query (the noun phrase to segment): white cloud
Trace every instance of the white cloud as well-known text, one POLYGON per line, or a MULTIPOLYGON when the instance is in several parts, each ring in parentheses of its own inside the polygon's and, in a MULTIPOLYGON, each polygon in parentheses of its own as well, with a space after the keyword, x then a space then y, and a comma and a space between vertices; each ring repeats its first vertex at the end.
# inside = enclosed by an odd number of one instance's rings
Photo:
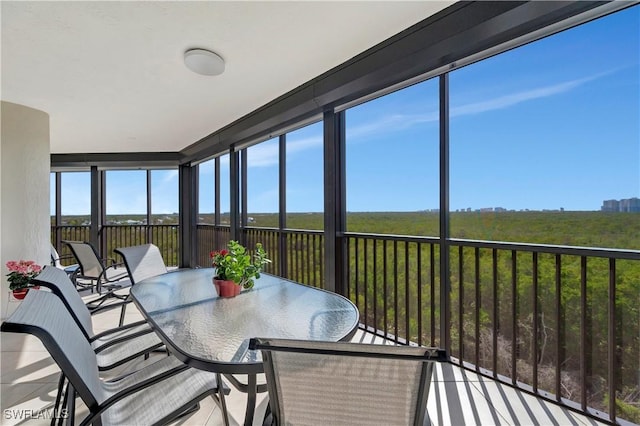
POLYGON ((287 139, 287 153, 294 153, 317 147, 323 145, 323 136, 313 136, 309 137, 300 139, 287 139))
MULTIPOLYGON (((599 78, 614 71, 610 71, 591 76, 542 87, 535 88, 501 96, 484 101, 469 103, 450 109, 450 117, 457 117, 476 114, 505 108, 528 101, 552 96, 570 91, 586 83, 599 78)), ((420 114, 392 114, 348 129, 348 139, 351 141, 371 134, 409 128, 417 124, 436 122, 440 119, 438 110, 420 114)))
POLYGON ((279 157, 279 145, 276 143, 261 143, 248 149, 248 167, 267 167, 277 165, 279 157))
POLYGON ((249 213, 262 213, 277 212, 279 205, 279 187, 275 187, 270 189, 263 191, 255 196, 250 196, 249 205, 249 213))
MULTIPOLYGON (((609 71, 587 77, 499 96, 485 101, 473 102, 451 108, 450 117, 457 117, 478 114, 485 112, 507 108, 528 101, 552 96, 568 92, 586 83, 615 71, 609 71)), ((418 124, 438 122, 439 118, 439 111, 435 110, 422 114, 402 114, 394 113, 378 118, 372 121, 349 127, 347 131, 349 143, 363 139, 367 136, 393 130, 406 129, 418 124)), ((278 143, 263 143, 250 148, 249 161, 249 167, 270 167, 278 164, 278 143)), ((321 146, 323 142, 322 136, 315 136, 299 139, 287 139, 287 155, 293 154, 321 146)), ((229 155, 221 157, 221 164, 228 165, 229 161, 229 155)))
POLYGON ((502 109, 531 100, 549 97, 559 94, 568 92, 588 82, 596 79, 605 74, 598 74, 596 75, 552 85, 518 92, 498 97, 485 101, 470 103, 456 107, 451 109, 450 115, 453 117, 476 114, 494 110, 502 109))
POLYGON ((164 175, 162 180, 162 184, 167 184, 172 182, 178 179, 178 170, 166 170, 168 171, 164 171, 164 175))

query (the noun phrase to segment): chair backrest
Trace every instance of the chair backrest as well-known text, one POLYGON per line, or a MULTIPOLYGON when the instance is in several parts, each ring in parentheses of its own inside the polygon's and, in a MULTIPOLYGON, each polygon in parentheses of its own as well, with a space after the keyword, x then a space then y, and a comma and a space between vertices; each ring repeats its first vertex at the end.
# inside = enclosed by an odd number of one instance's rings
POLYGON ((90 312, 84 303, 73 284, 66 273, 62 270, 52 266, 45 266, 40 274, 31 280, 40 285, 51 289, 53 293, 61 299, 65 307, 69 311, 77 325, 88 340, 93 336, 92 320, 90 312))
POLYGON ((60 261, 60 257, 56 249, 53 245, 54 244, 50 244, 51 265, 52 265, 58 268, 62 269, 64 268, 60 261))
POLYGON ((132 284, 134 284, 144 279, 164 274, 168 272, 160 251, 154 244, 145 244, 141 245, 115 249, 114 251, 122 256, 132 284))
POLYGON ((31 290, 13 314, 2 325, 0 329, 4 332, 11 332, 32 334, 40 339, 49 353, 87 406, 92 410, 105 401, 107 397, 99 379, 96 355, 65 307, 57 296, 49 292, 41 290, 31 290))
POLYGON ((89 242, 71 241, 63 241, 64 244, 68 245, 75 258, 80 266, 81 274, 84 278, 98 279, 105 269, 105 267, 94 247, 89 242))
POLYGON ((429 386, 435 361, 444 361, 447 357, 445 351, 433 348, 275 339, 251 339, 250 349, 260 349, 262 353, 272 412, 277 424, 302 424, 311 425, 334 424, 348 424, 423 425, 429 386))

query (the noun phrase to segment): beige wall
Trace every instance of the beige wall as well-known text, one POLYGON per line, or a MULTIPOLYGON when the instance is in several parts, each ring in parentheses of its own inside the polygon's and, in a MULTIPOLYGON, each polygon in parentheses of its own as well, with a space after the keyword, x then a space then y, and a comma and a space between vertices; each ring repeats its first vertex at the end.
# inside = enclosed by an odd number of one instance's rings
POLYGON ((10 260, 34 260, 42 266, 50 262, 50 217, 50 174, 49 117, 47 113, 20 105, 2 101, 1 106, 0 174, 0 260, 2 300, 0 317, 4 318, 15 308, 14 303, 9 296, 6 262, 10 260))

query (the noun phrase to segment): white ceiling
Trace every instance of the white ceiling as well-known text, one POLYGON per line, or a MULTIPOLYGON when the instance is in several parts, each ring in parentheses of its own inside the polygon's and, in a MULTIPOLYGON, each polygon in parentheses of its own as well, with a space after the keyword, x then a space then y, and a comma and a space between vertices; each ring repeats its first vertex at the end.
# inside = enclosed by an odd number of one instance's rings
POLYGON ((453 3, 429 1, 325 2, 155 2, 49 2, 1 1, 2 42, 1 99, 45 111, 50 115, 51 153, 178 151, 363 51, 453 3), (226 71, 221 76, 209 77, 193 74, 183 65, 182 52, 195 46, 213 50, 226 60, 226 71))

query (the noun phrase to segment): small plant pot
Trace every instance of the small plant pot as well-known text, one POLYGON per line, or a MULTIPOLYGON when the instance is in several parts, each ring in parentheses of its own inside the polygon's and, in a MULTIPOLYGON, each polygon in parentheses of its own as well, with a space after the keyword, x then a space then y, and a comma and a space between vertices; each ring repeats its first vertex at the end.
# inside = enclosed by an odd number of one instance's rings
POLYGON ((226 298, 233 297, 237 296, 242 290, 242 286, 232 281, 226 280, 219 280, 213 277, 213 282, 215 286, 217 293, 220 297, 226 298))
POLYGON ((17 300, 23 300, 26 296, 28 292, 31 288, 38 289, 39 289, 39 286, 31 286, 33 287, 28 287, 16 289, 12 290, 13 297, 17 300))

